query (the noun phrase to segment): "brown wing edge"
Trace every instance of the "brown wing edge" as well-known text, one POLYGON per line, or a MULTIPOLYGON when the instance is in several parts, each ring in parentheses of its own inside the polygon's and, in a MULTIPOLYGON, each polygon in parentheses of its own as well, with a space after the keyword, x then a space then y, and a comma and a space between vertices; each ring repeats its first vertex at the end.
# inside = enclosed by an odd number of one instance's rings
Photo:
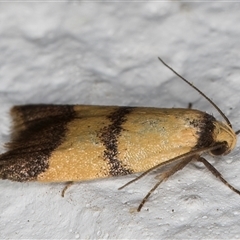
POLYGON ((5 179, 9 179, 15 181, 27 181, 36 180, 37 176, 48 169, 49 165, 49 158, 52 152, 64 141, 67 129, 67 123, 73 120, 75 116, 74 106, 70 105, 46 105, 35 105, 15 106, 11 109, 11 113, 13 120, 13 128, 10 142, 5 145, 8 151, 0 155, 0 178, 5 179))

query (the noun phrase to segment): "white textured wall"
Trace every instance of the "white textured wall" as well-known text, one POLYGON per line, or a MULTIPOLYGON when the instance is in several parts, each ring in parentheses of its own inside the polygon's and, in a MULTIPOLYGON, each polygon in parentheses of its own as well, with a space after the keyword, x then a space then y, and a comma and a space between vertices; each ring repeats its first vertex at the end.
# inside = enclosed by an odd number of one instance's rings
MULTIPOLYGON (((65 1, 48 3, 0 3, 0 151, 4 152, 3 143, 9 140, 10 119, 7 113, 11 106, 17 104, 40 103, 127 105, 164 107, 186 107, 189 101, 194 102, 194 107, 219 116, 213 108, 193 90, 170 73, 157 59, 159 55, 213 99, 231 120, 235 130, 239 129, 240 98, 239 94, 240 86, 240 3, 199 3, 166 1, 162 2, 140 2, 132 3, 122 2, 110 3, 65 1)), ((18 183, 7 181, 0 181, 0 238, 56 238, 185 238, 240 238, 240 197, 218 181, 204 167, 191 165, 175 175, 155 192, 140 213, 132 213, 132 209, 136 207, 155 182, 154 176, 149 176, 121 191, 116 189, 132 178, 131 176, 76 184, 67 193, 65 199, 60 196, 63 184, 18 183)), ((209 158, 216 168, 235 186, 240 188, 240 165, 239 146, 226 157, 213 159, 209 158)))

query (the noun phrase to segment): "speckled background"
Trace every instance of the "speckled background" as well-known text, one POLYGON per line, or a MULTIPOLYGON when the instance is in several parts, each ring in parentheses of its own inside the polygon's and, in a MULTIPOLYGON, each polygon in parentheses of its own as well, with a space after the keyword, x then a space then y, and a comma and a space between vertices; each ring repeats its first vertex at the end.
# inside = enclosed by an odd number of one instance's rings
MULTIPOLYGON (((91 104, 164 107, 186 107, 191 101, 195 108, 212 113, 219 119, 219 114, 191 88, 177 78, 157 60, 157 56, 161 57, 176 70, 191 81, 217 103, 230 119, 235 130, 240 129, 239 115, 240 111, 240 63, 240 3, 164 1, 154 2, 93 2, 81 1, 43 2, 0 3, 0 152, 4 151, 3 144, 9 140, 11 120, 8 115, 10 107, 17 104, 39 103, 72 104, 91 104)), ((133 211, 155 182, 154 175, 149 176, 121 191, 116 189, 133 178, 130 176, 80 183, 71 187, 63 199, 60 194, 65 184, 18 183, 7 181, 0 181, 0 238, 33 239, 47 238, 52 239, 103 238, 156 238, 160 239, 173 238, 189 239, 218 238, 240 238, 240 197, 218 181, 203 167, 198 164, 188 166, 159 187, 139 214, 133 211)), ((240 189, 240 158, 238 145, 234 151, 227 156, 215 159, 207 157, 229 182, 240 189)))

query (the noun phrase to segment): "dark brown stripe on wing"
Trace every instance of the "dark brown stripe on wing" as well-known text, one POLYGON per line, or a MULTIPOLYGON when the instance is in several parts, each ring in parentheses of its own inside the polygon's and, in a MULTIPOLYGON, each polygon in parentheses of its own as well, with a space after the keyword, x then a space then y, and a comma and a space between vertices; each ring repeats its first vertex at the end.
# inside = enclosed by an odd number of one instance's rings
POLYGON ((110 120, 111 124, 101 129, 100 132, 99 136, 101 140, 106 148, 104 152, 104 159, 107 160, 110 167, 110 175, 115 176, 124 175, 132 173, 134 171, 131 169, 129 169, 122 165, 122 163, 118 158, 118 139, 121 134, 121 131, 123 131, 122 124, 127 121, 127 115, 134 109, 130 107, 119 107, 119 108, 106 117, 110 120))
POLYGON ((202 118, 195 120, 189 123, 191 124, 195 127, 199 129, 198 133, 199 137, 196 146, 193 148, 195 149, 199 149, 210 146, 214 143, 213 133, 215 128, 214 123, 216 120, 214 117, 206 113, 202 116, 202 118))
POLYGON ((16 181, 24 181, 35 180, 39 174, 47 170, 49 166, 48 160, 51 154, 64 140, 67 128, 67 123, 74 119, 75 113, 72 106, 62 105, 28 105, 24 106, 17 106, 12 109, 12 113, 14 120, 14 125, 12 141, 7 144, 8 151, 0 156, 0 178, 4 179, 8 179, 16 181))

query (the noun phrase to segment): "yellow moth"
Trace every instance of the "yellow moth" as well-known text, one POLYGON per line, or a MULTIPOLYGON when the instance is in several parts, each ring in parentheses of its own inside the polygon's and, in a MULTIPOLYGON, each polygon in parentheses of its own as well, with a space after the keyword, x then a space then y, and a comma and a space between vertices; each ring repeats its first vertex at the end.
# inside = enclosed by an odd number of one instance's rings
MULTIPOLYGON (((230 122, 218 107, 198 89, 168 66, 159 57, 160 61, 184 81, 190 85, 206 98, 222 115, 226 123, 218 121, 212 116, 199 110, 174 108, 170 109, 163 108, 130 107, 108 106, 66 105, 36 105, 14 106, 11 111, 13 122, 12 140, 6 146, 8 151, 0 155, 0 178, 16 181, 65 182, 74 182, 137 173, 143 173, 120 188, 122 188, 137 180, 153 170, 169 164, 172 166, 164 171, 156 184, 149 192, 139 205, 138 210, 139 212, 150 195, 162 182, 189 163, 195 161, 201 162, 218 178, 231 189, 240 195, 240 192, 228 183, 214 167, 200 155, 207 153, 214 155, 226 155, 236 146, 236 135, 240 132, 234 132, 230 122)), ((65 187, 63 194, 67 188, 65 187)))

